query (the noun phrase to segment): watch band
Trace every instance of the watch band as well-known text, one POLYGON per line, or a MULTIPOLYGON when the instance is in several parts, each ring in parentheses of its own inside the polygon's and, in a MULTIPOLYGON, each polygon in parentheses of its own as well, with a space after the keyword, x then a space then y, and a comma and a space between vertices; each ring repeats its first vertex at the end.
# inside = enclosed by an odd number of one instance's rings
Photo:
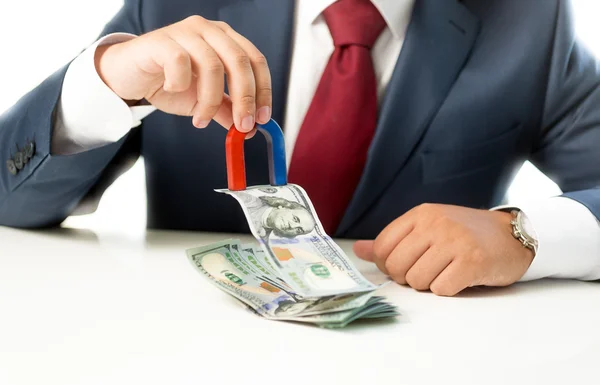
POLYGON ((524 230, 523 222, 524 214, 519 209, 511 211, 513 218, 510 222, 512 226, 512 233, 513 237, 519 241, 522 245, 524 247, 531 249, 535 253, 537 253, 538 243, 536 239, 535 239, 524 230))

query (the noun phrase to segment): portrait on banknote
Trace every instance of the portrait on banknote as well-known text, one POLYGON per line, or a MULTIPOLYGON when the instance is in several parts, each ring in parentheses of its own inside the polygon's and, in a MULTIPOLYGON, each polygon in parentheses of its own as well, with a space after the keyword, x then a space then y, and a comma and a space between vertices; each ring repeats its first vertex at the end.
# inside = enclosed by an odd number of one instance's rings
POLYGON ((284 198, 273 196, 255 196, 251 194, 243 192, 238 192, 238 196, 243 202, 248 211, 252 222, 262 239, 267 239, 272 233, 278 237, 287 238, 293 238, 299 235, 304 235, 313 231, 316 225, 316 221, 308 208, 299 203, 288 200, 284 198))
POLYGON ((216 190, 219 192, 231 195, 239 202, 246 216, 251 230, 275 269, 296 293, 306 297, 312 297, 372 290, 376 287, 365 279, 345 257, 344 253, 324 230, 306 193, 300 186, 289 184, 284 186, 254 186, 242 191, 216 190))

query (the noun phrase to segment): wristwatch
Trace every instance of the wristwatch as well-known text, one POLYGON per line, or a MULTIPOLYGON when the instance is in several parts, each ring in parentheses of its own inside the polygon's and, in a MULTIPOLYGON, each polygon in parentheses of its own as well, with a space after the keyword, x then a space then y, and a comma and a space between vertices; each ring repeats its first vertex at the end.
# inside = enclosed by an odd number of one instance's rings
POLYGON ((512 230, 512 234, 514 238, 520 241, 523 246, 530 249, 537 254, 538 244, 537 236, 534 229, 526 215, 520 210, 512 210, 511 212, 514 218, 511 220, 512 230))

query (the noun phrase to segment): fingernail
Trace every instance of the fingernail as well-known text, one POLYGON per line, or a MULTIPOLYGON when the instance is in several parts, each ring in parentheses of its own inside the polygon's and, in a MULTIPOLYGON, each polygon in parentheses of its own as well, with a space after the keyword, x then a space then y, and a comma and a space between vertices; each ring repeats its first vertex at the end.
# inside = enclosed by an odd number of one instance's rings
POLYGON ((193 121, 194 126, 197 128, 201 129, 207 127, 210 122, 210 120, 199 120, 198 118, 194 118, 193 121))
POLYGON ((257 121, 262 124, 266 123, 270 120, 271 116, 271 108, 267 106, 260 108, 257 113, 257 121))
POLYGON ((244 132, 248 132, 252 130, 254 127, 254 120, 253 116, 246 116, 242 121, 242 126, 240 131, 244 132))

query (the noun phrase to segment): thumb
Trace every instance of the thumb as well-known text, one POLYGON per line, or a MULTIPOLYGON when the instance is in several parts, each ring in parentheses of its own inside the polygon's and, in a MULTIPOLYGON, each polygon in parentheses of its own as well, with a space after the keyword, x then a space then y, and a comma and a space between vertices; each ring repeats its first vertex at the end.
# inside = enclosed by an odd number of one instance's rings
POLYGON ((360 240, 355 242, 353 246, 353 250, 357 257, 358 257, 369 262, 373 262, 375 255, 373 249, 374 241, 370 240, 360 240))
MULTIPOLYGON (((230 96, 226 94, 224 94, 221 106, 216 114, 213 119, 219 124, 225 128, 230 129, 233 124, 233 111, 232 102, 230 96)), ((253 130, 246 135, 246 139, 250 139, 255 136, 257 130, 253 130)))
POLYGON ((221 105, 215 116, 213 118, 215 121, 225 128, 228 129, 232 126, 234 122, 233 117, 233 112, 232 102, 230 96, 224 93, 221 105))

